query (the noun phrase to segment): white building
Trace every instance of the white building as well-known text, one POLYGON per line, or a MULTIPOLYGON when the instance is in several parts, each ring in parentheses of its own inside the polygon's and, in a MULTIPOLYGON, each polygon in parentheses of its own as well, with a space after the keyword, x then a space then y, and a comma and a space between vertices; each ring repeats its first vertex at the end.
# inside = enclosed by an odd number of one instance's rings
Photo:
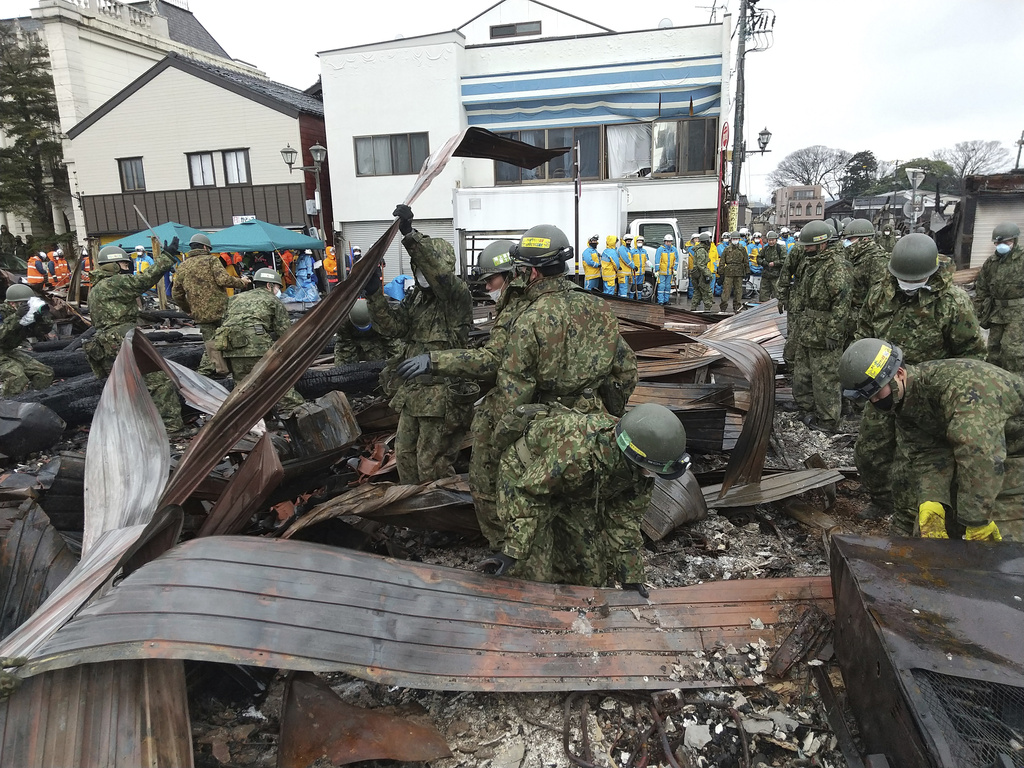
MULTIPOLYGON (((455 30, 320 53, 322 80, 336 226, 348 242, 366 248, 386 229, 394 205, 405 198, 425 156, 467 126, 479 126, 538 146, 561 147, 580 144, 584 191, 591 184, 626 184, 628 217, 675 217, 684 233, 713 225, 718 202, 722 104, 728 105, 731 16, 716 24, 617 33, 534 0, 503 0, 455 30)), ((455 158, 413 206, 419 230, 458 242, 453 226, 452 188, 571 184, 571 156, 530 171, 484 160, 455 158)), ((406 266, 397 244, 386 268, 391 277, 406 266)))

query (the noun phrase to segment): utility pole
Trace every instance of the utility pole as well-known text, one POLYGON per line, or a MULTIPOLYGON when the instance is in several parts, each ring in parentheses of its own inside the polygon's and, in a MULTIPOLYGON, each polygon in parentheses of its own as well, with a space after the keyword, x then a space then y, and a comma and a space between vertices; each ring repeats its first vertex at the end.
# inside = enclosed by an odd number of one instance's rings
POLYGON ((1022 131, 1021 138, 1015 142, 1018 147, 1018 149, 1015 166, 1015 170, 1020 169, 1021 151, 1022 147, 1024 147, 1024 131, 1022 131))
POLYGON ((732 176, 730 194, 732 200, 738 200, 741 169, 743 157, 744 87, 744 73, 748 16, 748 0, 740 0, 737 57, 737 75, 735 119, 733 128, 734 132, 734 142, 732 164, 732 176))

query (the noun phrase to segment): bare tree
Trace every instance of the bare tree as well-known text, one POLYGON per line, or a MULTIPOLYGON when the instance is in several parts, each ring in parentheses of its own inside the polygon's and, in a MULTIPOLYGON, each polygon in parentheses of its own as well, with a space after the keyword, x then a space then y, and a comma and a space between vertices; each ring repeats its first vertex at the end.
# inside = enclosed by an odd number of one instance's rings
POLYGON ((786 156, 768 177, 769 183, 775 188, 784 186, 820 184, 831 199, 835 199, 841 187, 841 180, 845 173, 846 166, 853 155, 845 150, 829 148, 821 145, 816 145, 798 150, 786 156))
POLYGON ((963 181, 967 176, 989 174, 1008 168, 1010 163, 1010 152, 998 141, 971 140, 957 143, 953 148, 940 149, 931 154, 935 159, 944 161, 950 165, 960 180, 961 194, 963 191, 963 181))

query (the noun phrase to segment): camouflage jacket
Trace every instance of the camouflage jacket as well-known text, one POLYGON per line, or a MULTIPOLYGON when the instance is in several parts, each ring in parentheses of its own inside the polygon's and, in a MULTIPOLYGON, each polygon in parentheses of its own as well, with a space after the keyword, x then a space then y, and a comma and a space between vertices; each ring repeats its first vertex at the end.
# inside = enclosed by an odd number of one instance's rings
POLYGON ((707 246, 699 245, 695 247, 693 254, 693 266, 690 272, 690 278, 696 281, 706 282, 710 282, 711 272, 709 265, 710 258, 707 246))
POLYGON ((517 493, 504 513, 509 516, 504 553, 519 560, 530 552, 541 520, 550 514, 551 503, 560 501, 586 516, 591 526, 605 527, 611 520, 629 521, 638 526, 649 504, 654 485, 653 479, 644 477, 637 466, 628 460, 616 444, 615 435, 616 418, 599 411, 584 413, 566 409, 558 409, 531 422, 523 438, 528 454, 533 457, 515 483, 517 493))
POLYGON ((118 329, 122 335, 137 324, 139 311, 138 298, 158 283, 164 274, 173 268, 174 262, 170 256, 162 255, 149 269, 139 275, 118 273, 102 268, 94 269, 91 274, 92 285, 89 292, 88 303, 92 325, 99 331, 118 329))
POLYGON ((196 250, 188 253, 175 272, 172 289, 172 300, 198 323, 219 323, 224 316, 228 300, 225 288, 243 288, 246 284, 242 279, 229 274, 219 256, 202 250, 196 250))
POLYGON ((11 350, 15 349, 30 337, 45 338, 53 327, 53 322, 49 312, 37 315, 32 323, 24 327, 19 321, 23 318, 18 317, 19 304, 4 301, 0 306, 0 351, 11 350))
POLYGON ((508 410, 520 404, 547 402, 560 398, 568 405, 588 387, 596 393, 613 371, 620 349, 617 319, 604 300, 578 290, 561 276, 539 278, 528 287, 523 299, 527 304, 512 325, 506 354, 499 364, 496 385, 505 397, 508 410))
POLYGON ((226 358, 247 357, 262 357, 271 347, 290 327, 289 315, 282 302, 266 289, 258 288, 232 297, 227 307, 227 311, 215 338, 215 344, 226 358))
POLYGON ((796 298, 794 288, 796 276, 804 256, 803 246, 797 241, 786 255, 778 283, 779 295, 779 301, 783 303, 790 314, 798 312, 799 308, 792 302, 796 298))
POLYGON ((913 365, 929 360, 952 358, 985 358, 986 348, 971 301, 962 289, 952 284, 952 273, 945 269, 939 269, 930 277, 926 287, 912 296, 906 295, 899 287, 895 277, 888 273, 872 287, 859 313, 855 338, 881 338, 896 344, 903 351, 905 363, 913 365))
POLYGON ((855 321, 860 309, 864 304, 869 291, 875 283, 882 279, 890 276, 887 266, 889 257, 873 240, 867 239, 856 242, 844 251, 852 267, 851 306, 855 321))
POLYGON ((989 328, 991 324, 1006 324, 1014 322, 1024 322, 1024 249, 1019 244, 1003 257, 995 254, 988 257, 982 266, 977 277, 975 287, 975 306, 982 328, 989 328))
POLYGON ((472 349, 456 349, 440 351, 432 351, 430 355, 432 371, 441 376, 458 376, 488 382, 493 386, 499 363, 505 354, 508 342, 510 327, 527 304, 522 300, 527 287, 525 278, 519 275, 505 289, 497 305, 497 315, 487 341, 483 346, 472 349))
POLYGON ((777 281, 783 271, 787 255, 785 246, 776 243, 776 245, 766 245, 761 248, 758 257, 758 263, 762 268, 762 280, 777 281))
POLYGON ((849 263, 842 253, 841 247, 831 246, 822 253, 804 256, 799 265, 792 294, 793 305, 799 309, 800 318, 795 327, 797 342, 811 348, 825 348, 829 340, 842 343, 847 338, 850 309, 850 292, 851 280, 849 263))
POLYGON ((387 360, 397 353, 401 344, 396 340, 390 339, 384 336, 371 327, 367 330, 360 330, 346 320, 340 327, 336 335, 334 350, 334 365, 340 365, 357 363, 363 361, 382 361, 387 360))
POLYGON ((966 526, 983 525, 992 519, 993 504, 1001 489, 1007 452, 1007 426, 1019 431, 1024 415, 1024 379, 980 360, 955 359, 929 361, 909 368, 906 393, 896 408, 896 420, 899 437, 905 447, 905 459, 914 467, 922 485, 918 492, 918 502, 935 501, 955 506, 959 523, 966 526), (956 498, 951 498, 951 470, 955 464, 956 498))
POLYGON ((876 241, 879 247, 888 254, 891 254, 897 240, 895 236, 893 235, 886 236, 880 233, 876 235, 876 241))
POLYGON ((430 238, 415 231, 403 238, 403 244, 410 255, 413 271, 421 273, 430 285, 429 289, 413 288, 397 306, 390 306, 381 291, 366 299, 373 326, 384 335, 401 341, 401 351, 390 360, 382 375, 385 392, 392 397, 391 406, 396 411, 407 410, 410 415, 425 417, 441 417, 446 414, 448 397, 447 382, 429 374, 406 382, 398 382, 393 376, 394 367, 402 360, 424 353, 466 347, 472 320, 472 301, 469 289, 454 273, 455 258, 453 246, 445 240, 430 238))
POLYGON ((748 251, 741 245, 729 245, 724 251, 721 256, 718 270, 719 274, 725 277, 742 277, 750 273, 749 256, 748 251))

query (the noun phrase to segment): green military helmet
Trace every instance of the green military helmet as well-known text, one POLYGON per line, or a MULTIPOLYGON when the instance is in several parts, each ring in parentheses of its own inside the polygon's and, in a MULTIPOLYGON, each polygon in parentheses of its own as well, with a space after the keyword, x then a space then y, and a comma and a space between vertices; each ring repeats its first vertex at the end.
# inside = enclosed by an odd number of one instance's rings
POLYGON ((15 283, 11 285, 6 292, 5 299, 7 302, 18 303, 26 301, 36 295, 32 288, 27 285, 15 283))
POLYGON ((711 236, 710 232, 707 231, 700 233, 699 238, 700 242, 705 243, 709 243, 711 240, 711 236))
POLYGON ((668 479, 679 478, 690 467, 690 457, 686 450, 686 438, 685 429, 673 412, 662 404, 644 403, 635 407, 620 419, 615 428, 616 443, 630 461, 668 479))
POLYGON ((108 245, 101 249, 97 258, 97 266, 102 266, 110 263, 119 262, 130 262, 131 259, 124 249, 115 245, 108 245))
POLYGON ((834 231, 826 221, 816 220, 810 222, 800 230, 799 239, 801 244, 806 245, 824 244, 831 238, 834 231))
POLYGON ((844 217, 840 222, 840 231, 846 234, 846 229, 849 224, 853 221, 853 217, 844 217))
POLYGON ((778 235, 775 231, 769 230, 766 236, 768 240, 776 239, 777 240, 778 239, 778 235))
POLYGON ((874 237, 876 233, 874 227, 870 221, 862 218, 849 220, 844 230, 845 237, 874 237))
POLYGON ((197 233, 191 237, 189 243, 192 248, 198 246, 210 250, 212 247, 210 239, 205 233, 197 233))
POLYGON ((1011 241, 1019 238, 1020 233, 1020 229, 1018 225, 1012 222, 1004 222, 997 225, 992 232, 992 241, 997 244, 1003 242, 1011 241))
POLYGON ((525 232, 520 241, 512 250, 511 255, 514 261, 534 267, 544 267, 567 261, 572 258, 573 250, 565 234, 556 226, 544 224, 535 226, 525 232))
POLYGON ((270 283, 283 286, 283 281, 279 272, 271 268, 259 268, 252 277, 254 283, 270 283))
POLYGON ((852 399, 870 399, 889 383, 895 376, 903 361, 903 353, 898 346, 877 338, 863 338, 851 344, 843 354, 839 366, 839 378, 843 396, 852 399))
POLYGON ((925 280, 937 270, 939 265, 937 248, 935 242, 928 236, 919 232, 905 236, 896 242, 889 260, 888 269, 897 279, 907 282, 920 282, 925 280))
POLYGON ((350 312, 348 318, 352 325, 358 329, 364 331, 369 329, 372 325, 370 313, 365 297, 357 299, 350 312))
POLYGON ((475 273, 478 278, 485 280, 497 274, 511 272, 515 269, 510 253, 515 243, 509 240, 497 240, 484 248, 479 257, 475 273))
POLYGON ((829 219, 824 221, 829 233, 829 240, 832 241, 837 240, 839 236, 839 229, 834 219, 829 219))

